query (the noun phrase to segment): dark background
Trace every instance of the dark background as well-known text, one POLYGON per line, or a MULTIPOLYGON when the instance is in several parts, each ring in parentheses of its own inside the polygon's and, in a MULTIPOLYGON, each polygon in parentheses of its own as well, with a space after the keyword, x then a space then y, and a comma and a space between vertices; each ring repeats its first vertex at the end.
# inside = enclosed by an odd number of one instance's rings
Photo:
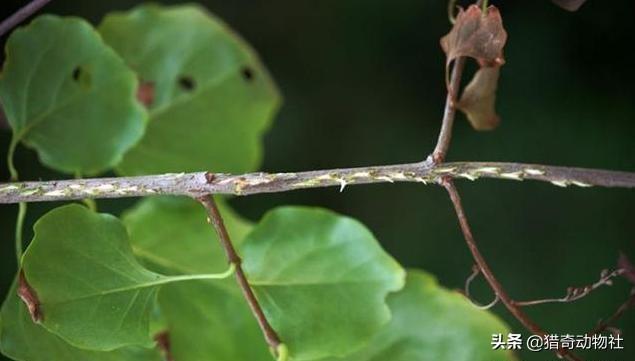
MULTIPOLYGON (((311 0, 261 1, 202 1, 208 8, 231 24, 258 50, 281 89, 286 101, 267 137, 263 171, 291 171, 417 161, 428 155, 435 143, 445 98, 444 61, 438 39, 449 30, 445 1, 311 0)), ((545 0, 492 2, 501 8, 509 38, 499 91, 498 108, 503 123, 495 132, 475 133, 459 114, 449 160, 517 161, 635 171, 635 71, 632 54, 635 43, 635 4, 632 0, 610 1, 590 0, 577 14, 564 11, 545 0)), ((614 267, 620 250, 635 258, 635 194, 634 190, 561 188, 544 183, 485 180, 457 182, 476 237, 496 274, 512 296, 520 300, 563 296, 567 287, 594 282, 602 269, 614 267)), ((231 202, 244 216, 257 221, 265 211, 280 204, 299 204, 324 206, 359 219, 372 229, 385 248, 406 267, 419 267, 436 275, 445 287, 461 289, 473 263, 465 245, 448 198, 441 187, 410 184, 351 186, 342 195, 334 188, 237 198, 231 202)), ((549 332, 577 334, 590 330, 601 318, 610 315, 627 298, 629 285, 620 279, 613 287, 603 288, 577 303, 537 306, 527 310, 549 332)), ((0 205, 0 294, 6 293, 14 273, 13 229, 17 206, 0 205)), ((59 1, 47 5, 45 12, 86 17, 96 25, 107 11, 129 9, 137 1, 59 1)), ((617 326, 623 330, 626 350, 585 355, 588 361, 635 359, 635 310, 619 321, 617 326)), ((23 179, 49 179, 61 177, 39 166, 34 153, 20 147, 15 161, 23 179)), ((0 180, 8 179, 4 160, 10 137, 9 131, 0 131, 0 180)), ((100 209, 117 213, 134 201, 130 200, 100 201, 100 209)), ((493 309, 518 332, 529 335, 500 305, 493 309)), ((30 223, 55 204, 31 205, 28 219, 30 223)), ((545 353, 521 353, 523 360, 556 360, 555 354, 545 353)), ((487 303, 492 296, 481 279, 476 284, 478 298, 487 303)), ((25 2, 3 1, 2 11, 7 15, 25 2)))

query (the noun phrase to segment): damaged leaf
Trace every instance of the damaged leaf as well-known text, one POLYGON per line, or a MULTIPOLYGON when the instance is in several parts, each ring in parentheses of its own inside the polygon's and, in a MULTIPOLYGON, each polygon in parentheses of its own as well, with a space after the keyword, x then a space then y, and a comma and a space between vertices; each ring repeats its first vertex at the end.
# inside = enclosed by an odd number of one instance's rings
POLYGON ((34 323, 24 302, 18 298, 18 290, 20 281, 16 278, 0 310, 0 352, 12 360, 29 361, 49 361, 53 360, 86 361, 165 361, 156 348, 146 348, 135 346, 125 347, 106 352, 77 348, 67 343, 63 339, 48 331, 40 324, 34 323))
POLYGON ((42 314, 40 309, 40 305, 39 301, 35 292, 32 288, 27 282, 23 271, 20 271, 18 279, 18 283, 17 294, 27 307, 29 313, 33 322, 36 323, 40 323, 42 320, 42 314))
POLYGON ((454 60, 459 57, 466 56, 471 57, 477 60, 481 66, 499 66, 504 64, 503 49, 507 38, 507 34, 503 27, 501 15, 497 8, 493 6, 489 6, 486 14, 483 14, 481 8, 476 5, 470 5, 467 10, 460 9, 453 27, 449 33, 441 39, 441 45, 447 57, 446 64, 446 68, 454 60))
POLYGON ((75 347, 100 351, 108 351, 131 345, 150 347, 155 343, 150 336, 150 314, 156 302, 156 295, 162 285, 194 279, 222 279, 228 274, 205 274, 174 276, 165 276, 146 269, 135 259, 124 224, 117 218, 107 214, 99 214, 75 203, 54 209, 39 219, 34 226, 35 235, 22 259, 25 279, 37 294, 37 303, 41 311, 42 326, 75 347))
POLYGON ((564 9, 570 11, 576 11, 587 1, 585 0, 552 0, 554 4, 555 4, 564 9))
POLYGON ((464 112, 474 129, 481 131, 486 130, 491 130, 497 127, 500 122, 500 119, 495 110, 496 93, 500 69, 499 67, 481 67, 475 74, 472 80, 466 87, 456 107, 464 112))

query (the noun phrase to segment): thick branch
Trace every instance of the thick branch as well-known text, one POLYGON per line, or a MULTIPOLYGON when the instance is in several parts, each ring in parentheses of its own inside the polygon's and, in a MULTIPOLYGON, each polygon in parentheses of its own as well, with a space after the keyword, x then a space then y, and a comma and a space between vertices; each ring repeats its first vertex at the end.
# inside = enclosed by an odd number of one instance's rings
MULTIPOLYGON (((454 206, 462 232, 469 249, 476 263, 484 277, 497 296, 514 317, 520 321, 526 328, 536 335, 544 336, 545 332, 534 322, 524 312, 506 292, 491 270, 488 264, 480 252, 474 238, 462 205, 461 199, 451 179, 447 178, 442 181, 442 184, 447 190, 454 206)), ((563 349, 558 351, 558 355, 570 361, 579 360, 576 356, 563 349)))
POLYGON ((229 263, 235 266, 235 270, 236 278, 244 296, 262 331, 269 346, 274 350, 278 350, 278 347, 281 343, 277 334, 270 325, 263 312, 246 278, 241 266, 241 260, 234 247, 229 236, 220 213, 212 196, 209 195, 198 198, 199 202, 204 206, 208 214, 208 222, 212 224, 219 238, 221 245, 225 251, 229 263))
POLYGON ((0 23, 0 36, 2 36, 8 32, 27 18, 37 12, 41 8, 52 0, 33 0, 26 5, 21 8, 16 12, 8 18, 7 18, 0 23))
POLYGON ((261 193, 275 193, 300 189, 338 186, 342 190, 348 185, 377 183, 410 182, 430 183, 436 182, 442 177, 470 179, 491 178, 521 181, 526 179, 549 182, 560 187, 572 186, 585 187, 593 186, 631 188, 635 188, 635 173, 592 169, 563 167, 516 163, 478 162, 455 162, 436 165, 425 162, 407 164, 324 170, 289 173, 252 173, 240 175, 219 174, 204 172, 155 175, 132 177, 81 179, 31 182, 0 183, 0 204, 27 202, 56 201, 86 199, 139 197, 162 194, 167 195, 185 195, 197 198, 209 194, 224 194, 245 195, 261 193))

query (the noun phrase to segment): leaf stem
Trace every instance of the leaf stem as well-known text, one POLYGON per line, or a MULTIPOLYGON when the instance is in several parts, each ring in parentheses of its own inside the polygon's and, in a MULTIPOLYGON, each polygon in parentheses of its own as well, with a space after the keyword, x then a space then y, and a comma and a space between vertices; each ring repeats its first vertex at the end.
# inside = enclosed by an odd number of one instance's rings
POLYGON ((21 8, 12 15, 4 20, 0 24, 0 36, 4 35, 27 18, 32 15, 36 12, 52 0, 32 0, 26 5, 21 8))
POLYGON ((237 281, 248 304, 262 331, 266 341, 272 350, 276 351, 279 360, 284 361, 286 358, 286 346, 283 346, 278 335, 269 323, 254 293, 246 278, 241 266, 242 261, 235 249, 233 245, 215 201, 212 195, 205 195, 196 199, 203 205, 207 212, 208 216, 208 221, 213 227, 226 254, 229 263, 235 266, 235 272, 237 281))
POLYGON ((10 180, 14 182, 18 180, 19 178, 18 172, 16 168, 14 163, 14 159, 15 151, 19 142, 19 141, 14 134, 11 140, 8 151, 7 156, 7 162, 8 168, 10 175, 10 180))
POLYGON ((21 266, 21 262, 23 253, 23 230, 27 209, 27 203, 21 202, 18 207, 18 212, 16 220, 15 229, 15 249, 18 268, 22 267, 21 266))

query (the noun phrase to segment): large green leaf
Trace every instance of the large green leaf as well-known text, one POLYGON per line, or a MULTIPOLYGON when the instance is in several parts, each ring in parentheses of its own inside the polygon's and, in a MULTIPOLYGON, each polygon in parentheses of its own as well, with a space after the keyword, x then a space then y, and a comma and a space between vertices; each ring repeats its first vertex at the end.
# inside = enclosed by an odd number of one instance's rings
POLYGON ((269 321, 289 348, 292 360, 306 360, 332 356, 344 356, 362 347, 390 318, 390 312, 385 302, 386 294, 403 288, 405 272, 380 246, 372 234, 360 223, 350 218, 338 215, 326 210, 297 207, 283 207, 268 213, 248 236, 241 250, 244 258, 244 269, 269 321))
POLYGON ((340 359, 328 359, 328 361, 470 361, 507 361, 516 359, 510 351, 493 350, 490 345, 492 334, 507 334, 508 329, 500 320, 487 311, 477 309, 462 295, 441 288, 433 277, 421 271, 409 271, 406 287, 400 292, 389 296, 388 302, 393 315, 391 322, 370 342, 368 347, 350 356, 340 359))
POLYGON ((163 276, 143 268, 134 258, 124 226, 116 217, 92 212, 82 206, 76 204, 57 208, 43 216, 34 226, 35 236, 23 257, 22 263, 26 278, 38 297, 43 317, 43 326, 77 347, 98 350, 109 350, 128 345, 141 345, 148 346, 153 344, 149 334, 149 318, 159 287, 164 284, 182 280, 219 278, 225 275, 163 276))
POLYGON ((9 38, 6 49, 6 60, 0 81, 0 99, 5 113, 14 133, 12 148, 20 141, 37 150, 42 162, 53 169, 70 173, 93 173, 110 168, 120 161, 124 153, 141 138, 144 130, 146 113, 136 100, 137 81, 135 76, 116 53, 104 43, 98 33, 85 21, 75 18, 62 18, 46 15, 38 18, 29 26, 16 30, 9 38))
POLYGON ((143 5, 125 13, 116 13, 106 16, 99 29, 106 42, 114 48, 139 75, 142 81, 154 90, 150 108, 150 122, 144 139, 127 154, 118 169, 122 174, 138 174, 208 170, 227 172, 243 172, 255 169, 261 158, 261 137, 279 106, 279 95, 270 77, 252 49, 224 23, 200 7, 192 5, 165 7, 157 5, 143 5))
POLYGON ((163 361, 162 357, 156 349, 152 349, 137 347, 127 347, 107 352, 102 352, 79 349, 72 346, 59 337, 33 322, 24 304, 18 297, 16 291, 16 281, 10 290, 7 299, 4 301, 0 315, 1 319, 0 328, 0 351, 5 355, 15 360, 24 361, 55 361, 59 360, 78 361, 163 361))
MULTIPOLYGON (((177 361, 258 361, 272 359, 262 335, 234 279, 213 282, 196 282, 182 283, 166 286, 159 292, 159 303, 169 331, 172 354, 177 361)), ((129 230, 134 253, 152 270, 179 274, 188 273, 215 272, 226 267, 227 261, 214 231, 206 221, 207 216, 202 206, 187 198, 156 198, 144 199, 123 218, 129 230)), ((218 205, 229 233, 235 244, 240 244, 252 225, 237 215, 219 199, 218 205)))

